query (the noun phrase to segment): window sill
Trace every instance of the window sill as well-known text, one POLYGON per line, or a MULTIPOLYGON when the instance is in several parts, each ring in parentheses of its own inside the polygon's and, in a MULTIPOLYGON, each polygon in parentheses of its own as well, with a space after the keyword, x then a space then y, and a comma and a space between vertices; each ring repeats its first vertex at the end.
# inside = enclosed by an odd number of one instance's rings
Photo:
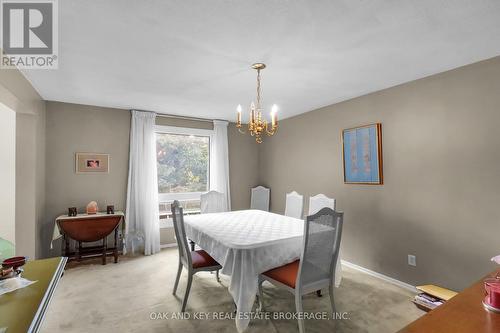
POLYGON ((170 219, 161 219, 159 223, 160 229, 164 229, 173 228, 173 221, 170 219))
MULTIPOLYGON (((170 213, 160 213, 160 219, 159 223, 160 229, 173 228, 173 221, 170 213)), ((197 215, 201 213, 202 212, 198 209, 199 210, 195 209, 193 210, 188 210, 184 211, 184 215, 197 215)))

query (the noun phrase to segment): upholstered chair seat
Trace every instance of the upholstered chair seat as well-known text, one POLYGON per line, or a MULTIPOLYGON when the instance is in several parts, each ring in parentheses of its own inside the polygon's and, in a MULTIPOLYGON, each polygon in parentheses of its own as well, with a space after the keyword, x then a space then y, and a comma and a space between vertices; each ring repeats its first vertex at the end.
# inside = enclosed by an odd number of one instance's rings
POLYGON ((293 262, 273 269, 272 269, 263 273, 266 276, 284 284, 291 288, 295 288, 297 276, 298 273, 300 260, 297 260, 293 262))
POLYGON ((199 250, 191 252, 192 262, 193 269, 194 268, 201 268, 214 266, 218 266, 219 264, 216 260, 211 257, 206 251, 202 250, 199 250))

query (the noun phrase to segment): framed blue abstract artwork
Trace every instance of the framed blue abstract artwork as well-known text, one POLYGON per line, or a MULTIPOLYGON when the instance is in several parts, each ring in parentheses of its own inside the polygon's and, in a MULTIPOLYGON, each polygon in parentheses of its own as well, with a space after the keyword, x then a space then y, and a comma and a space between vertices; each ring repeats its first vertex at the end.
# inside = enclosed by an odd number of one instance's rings
POLYGON ((343 155, 344 183, 353 184, 366 184, 379 185, 383 184, 382 169, 382 153, 381 124, 379 123, 353 128, 343 130, 342 134, 343 148, 343 155))

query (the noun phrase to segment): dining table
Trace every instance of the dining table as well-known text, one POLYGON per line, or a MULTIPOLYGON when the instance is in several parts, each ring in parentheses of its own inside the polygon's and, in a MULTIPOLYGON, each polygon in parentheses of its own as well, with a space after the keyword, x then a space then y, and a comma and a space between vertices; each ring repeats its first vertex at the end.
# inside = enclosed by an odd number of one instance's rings
MULTIPOLYGON (((304 220, 260 210, 241 210, 228 212, 184 216, 186 236, 207 252, 222 265, 221 273, 230 277, 228 289, 236 305, 235 321, 238 332, 243 332, 248 326, 252 317, 252 310, 258 289, 258 275, 266 271, 290 263, 300 258, 303 246, 304 220)), ((341 279, 341 270, 340 259, 338 259, 335 272, 335 285, 339 287, 341 279)))

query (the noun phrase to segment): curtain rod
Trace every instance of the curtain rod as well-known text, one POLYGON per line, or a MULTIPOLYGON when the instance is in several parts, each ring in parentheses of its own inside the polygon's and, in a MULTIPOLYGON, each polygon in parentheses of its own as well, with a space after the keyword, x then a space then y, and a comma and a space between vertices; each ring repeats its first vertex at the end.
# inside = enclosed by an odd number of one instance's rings
POLYGON ((157 113, 157 116, 162 117, 180 119, 189 120, 207 122, 213 122, 214 119, 201 118, 191 117, 184 116, 174 115, 163 114, 157 113))

